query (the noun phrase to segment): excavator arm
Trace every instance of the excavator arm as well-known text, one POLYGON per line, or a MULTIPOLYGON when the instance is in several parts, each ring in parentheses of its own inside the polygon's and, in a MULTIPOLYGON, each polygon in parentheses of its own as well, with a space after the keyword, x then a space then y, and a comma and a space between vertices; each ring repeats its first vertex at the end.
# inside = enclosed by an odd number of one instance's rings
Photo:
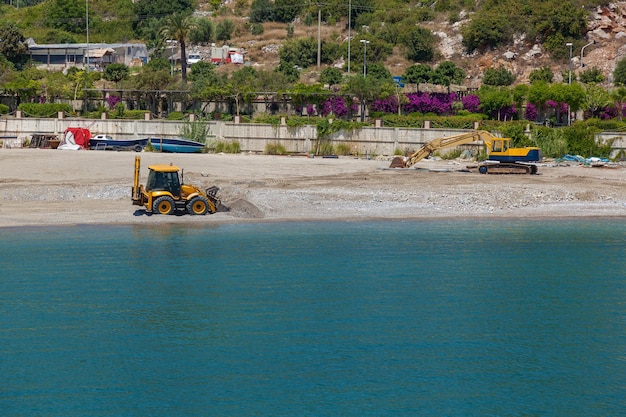
POLYGON ((419 149, 408 157, 404 164, 405 167, 409 167, 429 156, 436 151, 447 148, 475 142, 481 140, 487 147, 490 152, 491 150, 491 145, 495 137, 486 131, 473 131, 470 132, 432 140, 424 145, 419 149))

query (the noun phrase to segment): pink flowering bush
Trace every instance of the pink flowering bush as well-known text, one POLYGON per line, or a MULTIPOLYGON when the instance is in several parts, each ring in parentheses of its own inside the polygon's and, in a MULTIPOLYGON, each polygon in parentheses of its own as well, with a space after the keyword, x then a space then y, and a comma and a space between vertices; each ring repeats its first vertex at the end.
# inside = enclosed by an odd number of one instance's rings
POLYGON ((529 102, 526 106, 525 113, 525 119, 531 121, 537 121, 538 113, 536 106, 530 103, 529 102))
POLYGON ((478 113, 479 111, 480 103, 480 99, 477 95, 473 95, 472 94, 464 96, 461 100, 464 109, 468 111, 474 113, 478 113))
POLYGON ((106 99, 107 105, 108 103, 109 108, 114 109, 117 104, 121 101, 121 98, 119 96, 109 95, 106 99))
POLYGON ((454 93, 447 94, 441 93, 431 93, 420 92, 416 93, 411 93, 406 95, 408 102, 404 106, 405 112, 410 113, 416 112, 423 113, 433 113, 440 115, 450 114, 452 110, 452 103, 457 100, 457 95, 454 93))

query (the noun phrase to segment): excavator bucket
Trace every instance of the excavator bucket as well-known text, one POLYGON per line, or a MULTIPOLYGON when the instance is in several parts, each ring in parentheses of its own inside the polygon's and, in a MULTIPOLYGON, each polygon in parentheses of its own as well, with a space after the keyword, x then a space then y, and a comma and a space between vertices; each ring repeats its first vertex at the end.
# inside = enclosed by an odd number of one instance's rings
POLYGON ((390 165, 390 168, 405 168, 406 166, 406 164, 404 158, 398 156, 393 158, 390 165))

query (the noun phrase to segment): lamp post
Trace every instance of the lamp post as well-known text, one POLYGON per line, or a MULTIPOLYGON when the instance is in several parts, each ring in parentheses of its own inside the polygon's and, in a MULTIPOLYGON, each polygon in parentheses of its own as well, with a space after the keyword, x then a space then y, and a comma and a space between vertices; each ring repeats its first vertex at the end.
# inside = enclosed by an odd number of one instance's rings
POLYGON ((86 50, 87 70, 86 68, 87 74, 89 71, 89 19, 88 4, 88 0, 85 0, 86 6, 86 42, 87 46, 86 50))
POLYGON ((364 46, 364 56, 363 71, 363 75, 365 78, 367 73, 366 68, 366 54, 367 44, 371 43, 370 42, 370 41, 362 39, 360 41, 364 46))
POLYGON ((581 53, 580 64, 582 69, 584 66, 583 61, 583 57, 584 49, 588 46, 595 44, 596 42, 594 39, 593 41, 585 45, 581 48, 581 53))
POLYGON ((347 61, 347 70, 348 76, 350 73, 350 61, 351 57, 350 56, 351 52, 350 48, 351 44, 351 0, 349 0, 349 4, 348 23, 348 51, 347 56, 348 54, 347 61))
POLYGON ((170 60, 171 76, 173 76, 174 61, 173 58, 173 50, 177 42, 176 40, 171 40, 170 39, 166 40, 166 43, 169 44, 170 52, 170 60))
MULTIPOLYGON (((569 42, 565 45, 569 47, 569 79, 568 84, 571 85, 572 77, 572 59, 573 47, 573 43, 569 42)), ((571 126, 571 111, 569 103, 568 104, 568 126, 571 126)))

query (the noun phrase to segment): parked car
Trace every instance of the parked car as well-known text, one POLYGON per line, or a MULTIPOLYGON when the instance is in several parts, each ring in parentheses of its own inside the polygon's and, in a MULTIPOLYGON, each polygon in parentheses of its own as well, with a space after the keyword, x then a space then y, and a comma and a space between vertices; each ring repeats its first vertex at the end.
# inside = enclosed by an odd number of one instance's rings
POLYGON ((202 61, 201 55, 200 54, 192 53, 194 54, 189 54, 187 58, 187 64, 190 65, 194 64, 198 62, 202 61))

